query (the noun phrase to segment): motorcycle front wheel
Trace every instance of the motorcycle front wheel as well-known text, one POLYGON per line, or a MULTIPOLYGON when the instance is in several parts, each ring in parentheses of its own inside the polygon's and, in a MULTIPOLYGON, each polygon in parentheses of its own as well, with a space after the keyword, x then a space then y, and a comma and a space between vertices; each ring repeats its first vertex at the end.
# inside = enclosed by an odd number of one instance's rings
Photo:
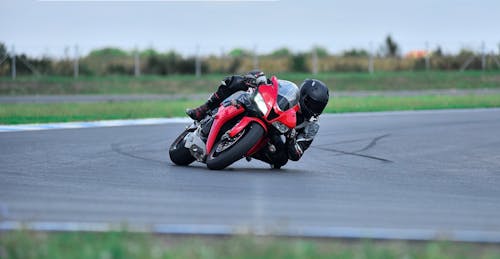
POLYGON ((191 154, 188 148, 185 147, 185 136, 191 131, 186 130, 182 133, 181 133, 171 145, 169 149, 169 155, 172 162, 178 165, 180 165, 185 166, 190 164, 195 161, 195 159, 191 154))
POLYGON ((231 138, 223 136, 214 146, 208 156, 206 162, 208 168, 214 170, 218 170, 223 169, 228 166, 240 159, 261 139, 264 134, 264 130, 262 126, 255 122, 249 124, 242 132, 238 133, 235 137, 231 138))

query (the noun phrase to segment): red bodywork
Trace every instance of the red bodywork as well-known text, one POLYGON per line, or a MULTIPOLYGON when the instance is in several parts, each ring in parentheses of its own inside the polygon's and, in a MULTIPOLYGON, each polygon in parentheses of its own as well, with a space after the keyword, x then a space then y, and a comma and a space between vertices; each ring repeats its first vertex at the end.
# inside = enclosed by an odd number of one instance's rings
MULTIPOLYGON (((299 108, 297 105, 286 111, 281 111, 277 104, 278 86, 278 82, 277 78, 273 76, 271 79, 272 84, 259 86, 257 91, 260 93, 269 111, 262 117, 255 117, 245 116, 229 130, 229 136, 234 137, 252 122, 260 123, 267 134, 268 128, 274 122, 281 122, 289 128, 294 128, 296 125, 296 113, 299 108), (277 117, 270 120, 267 119, 272 108, 277 117)), ((216 141, 222 126, 237 116, 245 112, 245 107, 230 105, 228 106, 220 106, 220 107, 214 119, 208 138, 206 145, 206 152, 210 153, 216 141)), ((266 133, 249 151, 246 155, 249 156, 255 153, 268 143, 269 140, 266 133)))

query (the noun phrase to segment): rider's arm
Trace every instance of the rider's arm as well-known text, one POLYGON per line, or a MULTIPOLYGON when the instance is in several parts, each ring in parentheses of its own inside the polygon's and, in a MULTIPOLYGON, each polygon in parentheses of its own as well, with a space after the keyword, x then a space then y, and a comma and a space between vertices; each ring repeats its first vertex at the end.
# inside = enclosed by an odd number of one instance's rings
POLYGON ((287 146, 289 159, 293 161, 298 161, 303 154, 305 150, 307 150, 310 146, 319 129, 319 124, 316 122, 311 122, 303 128, 299 130, 299 131, 295 136, 291 136, 287 139, 286 144, 287 146))
POLYGON ((245 91, 248 89, 248 85, 244 83, 244 77, 239 75, 235 75, 227 77, 221 82, 221 84, 215 94, 221 99, 224 99, 228 97, 234 93, 238 91, 245 91))
POLYGON ((244 75, 235 75, 226 77, 221 83, 217 92, 216 93, 222 100, 239 91, 247 91, 249 87, 255 87, 259 84, 262 83, 261 80, 265 80, 265 74, 260 71, 251 71, 244 75))

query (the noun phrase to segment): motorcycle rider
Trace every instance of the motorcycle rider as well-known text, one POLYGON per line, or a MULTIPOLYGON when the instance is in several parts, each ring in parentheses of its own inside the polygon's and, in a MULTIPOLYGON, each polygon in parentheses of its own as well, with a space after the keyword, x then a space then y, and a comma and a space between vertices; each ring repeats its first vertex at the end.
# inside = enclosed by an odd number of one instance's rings
MULTIPOLYGON (((329 91, 325 84, 319 80, 315 79, 305 79, 300 87, 300 94, 299 105, 300 109, 297 113, 296 120, 296 127, 288 132, 285 136, 285 144, 279 136, 271 136, 271 146, 267 149, 263 149, 252 157, 270 164, 274 168, 279 168, 287 163, 288 160, 297 161, 301 158, 305 150, 307 150, 311 144, 319 129, 318 119, 329 101, 329 91)), ((254 70, 243 76, 239 75, 235 75, 227 77, 222 81, 216 92, 212 94, 206 102, 197 108, 186 110, 187 115, 198 122, 206 116, 208 112, 218 107, 222 101, 237 91, 246 91, 250 87, 255 87, 262 83, 266 83, 267 79, 262 71, 254 70)))

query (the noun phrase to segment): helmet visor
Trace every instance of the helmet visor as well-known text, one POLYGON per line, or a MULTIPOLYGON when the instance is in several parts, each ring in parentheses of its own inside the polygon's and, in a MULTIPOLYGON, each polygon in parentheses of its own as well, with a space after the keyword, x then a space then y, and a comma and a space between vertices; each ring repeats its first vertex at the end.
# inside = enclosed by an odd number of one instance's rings
POLYGON ((327 103, 314 100, 314 99, 309 96, 306 96, 304 99, 304 104, 309 111, 315 116, 321 114, 326 106, 327 103))

